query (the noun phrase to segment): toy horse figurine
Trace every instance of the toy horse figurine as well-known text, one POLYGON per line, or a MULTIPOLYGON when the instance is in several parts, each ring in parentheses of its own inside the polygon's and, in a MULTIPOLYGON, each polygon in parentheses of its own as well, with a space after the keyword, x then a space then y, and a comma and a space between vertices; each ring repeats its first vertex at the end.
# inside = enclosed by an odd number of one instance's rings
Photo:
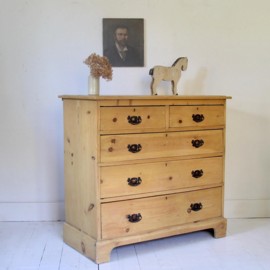
POLYGON ((151 69, 150 68, 149 75, 152 75, 151 90, 153 95, 157 95, 157 91, 156 90, 157 86, 162 80, 165 81, 171 81, 173 94, 178 96, 177 89, 177 85, 180 79, 181 75, 181 71, 185 71, 187 69, 188 59, 185 57, 181 57, 176 60, 172 66, 173 67, 156 66, 151 69))

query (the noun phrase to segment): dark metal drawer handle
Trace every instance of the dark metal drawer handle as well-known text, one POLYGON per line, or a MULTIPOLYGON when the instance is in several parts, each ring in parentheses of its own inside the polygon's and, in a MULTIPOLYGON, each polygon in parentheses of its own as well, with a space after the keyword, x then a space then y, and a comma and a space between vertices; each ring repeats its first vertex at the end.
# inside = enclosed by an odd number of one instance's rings
POLYGON ((135 177, 131 178, 128 178, 127 183, 128 181, 128 185, 133 186, 137 186, 141 184, 142 180, 139 176, 138 178, 135 177))
POLYGON ((198 123, 203 121, 204 119, 204 115, 202 114, 194 114, 192 115, 193 121, 198 123))
POLYGON ((189 213, 192 211, 196 211, 194 212, 200 211, 203 207, 202 203, 193 203, 195 204, 191 204, 187 211, 189 213))
POLYGON ((202 139, 200 140, 192 140, 192 146, 196 148, 198 148, 202 146, 203 146, 204 142, 202 139))
POLYGON ((193 178, 199 178, 203 176, 203 170, 196 170, 191 172, 193 178))
POLYGON ((127 119, 129 124, 133 125, 137 125, 141 123, 142 121, 142 120, 141 116, 128 116, 127 119))
POLYGON ((136 214, 132 214, 127 216, 127 217, 129 221, 129 222, 134 223, 141 221, 142 217, 140 213, 136 214))
POLYGON ((130 145, 129 143, 128 147, 127 147, 129 152, 134 153, 140 152, 142 148, 141 144, 132 144, 130 145))

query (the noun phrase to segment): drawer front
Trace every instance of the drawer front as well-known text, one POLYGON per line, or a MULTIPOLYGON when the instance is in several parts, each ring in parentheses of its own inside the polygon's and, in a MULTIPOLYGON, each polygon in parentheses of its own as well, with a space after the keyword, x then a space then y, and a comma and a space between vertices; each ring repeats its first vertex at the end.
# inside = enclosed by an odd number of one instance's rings
POLYGON ((165 128, 165 106, 147 107, 138 107, 101 107, 100 112, 100 127, 101 131, 109 131, 130 130, 146 129, 161 128, 165 128))
POLYGON ((170 106, 170 121, 169 123, 170 127, 198 127, 219 126, 225 124, 224 113, 224 106, 170 106))
POLYGON ((102 204, 101 209, 102 213, 102 239, 110 239, 118 237, 132 235, 168 227, 215 217, 221 216, 222 212, 222 188, 212 188, 214 189, 209 189, 176 194, 164 196, 160 196, 148 198, 109 203, 102 204))
POLYGON ((115 166, 101 167, 101 198, 105 198, 129 195, 177 189, 191 187, 196 187, 213 184, 219 184, 223 182, 223 157, 216 157, 214 158, 210 158, 186 160, 151 163, 129 165, 115 166))
POLYGON ((223 152, 223 134, 222 130, 207 130, 205 131, 173 132, 169 133, 159 133, 137 134, 115 135, 105 135, 101 136, 101 162, 108 162, 119 161, 134 160, 150 158, 173 157, 189 155, 208 154, 223 152))

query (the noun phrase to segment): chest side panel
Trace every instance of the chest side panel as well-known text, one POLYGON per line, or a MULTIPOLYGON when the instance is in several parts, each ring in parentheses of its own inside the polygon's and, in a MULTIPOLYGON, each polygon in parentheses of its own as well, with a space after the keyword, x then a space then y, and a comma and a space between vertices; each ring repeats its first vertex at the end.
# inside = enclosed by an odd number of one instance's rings
POLYGON ((99 208, 97 190, 97 183, 98 173, 97 166, 98 146, 97 123, 97 115, 98 115, 96 103, 94 102, 79 100, 64 100, 64 150, 65 172, 65 206, 66 222, 78 229, 82 230, 96 239, 101 231, 97 225, 99 218, 99 208))

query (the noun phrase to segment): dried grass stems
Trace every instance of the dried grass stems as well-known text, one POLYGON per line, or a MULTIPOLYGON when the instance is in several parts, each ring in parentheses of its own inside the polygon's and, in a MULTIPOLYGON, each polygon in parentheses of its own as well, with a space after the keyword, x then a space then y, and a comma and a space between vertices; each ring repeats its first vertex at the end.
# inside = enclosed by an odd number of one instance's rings
POLYGON ((113 73, 111 64, 110 63, 108 58, 104 56, 100 56, 94 53, 93 53, 86 59, 85 59, 84 63, 90 67, 90 74, 94 77, 101 77, 107 80, 107 81, 112 80, 112 73, 113 73))

